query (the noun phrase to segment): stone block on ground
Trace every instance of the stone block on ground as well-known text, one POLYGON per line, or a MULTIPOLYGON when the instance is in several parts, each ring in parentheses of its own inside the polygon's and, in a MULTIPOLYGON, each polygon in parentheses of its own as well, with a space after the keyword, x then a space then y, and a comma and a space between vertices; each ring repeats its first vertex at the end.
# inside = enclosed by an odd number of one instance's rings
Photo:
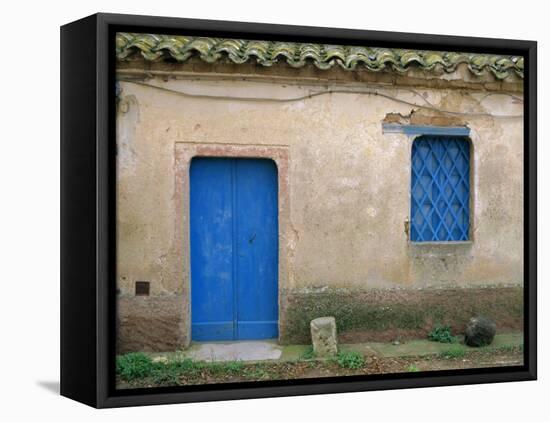
POLYGON ((477 316, 472 318, 471 318, 467 324, 465 332, 465 342, 468 346, 477 347, 485 346, 491 344, 496 333, 496 324, 488 318, 481 316, 477 316))
POLYGON ((321 317, 312 320, 310 324, 313 349, 316 356, 321 357, 326 357, 335 356, 337 353, 337 343, 336 322, 334 317, 321 317))

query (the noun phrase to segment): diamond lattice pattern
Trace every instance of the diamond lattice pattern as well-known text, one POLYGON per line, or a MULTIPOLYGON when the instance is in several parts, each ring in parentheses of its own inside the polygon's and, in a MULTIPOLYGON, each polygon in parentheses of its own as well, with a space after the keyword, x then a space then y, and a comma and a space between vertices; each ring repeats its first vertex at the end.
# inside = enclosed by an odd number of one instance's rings
POLYGON ((470 174, 470 143, 465 137, 422 136, 414 141, 412 151, 411 206, 411 241, 421 242, 432 241, 463 241, 469 239, 469 208, 470 174))

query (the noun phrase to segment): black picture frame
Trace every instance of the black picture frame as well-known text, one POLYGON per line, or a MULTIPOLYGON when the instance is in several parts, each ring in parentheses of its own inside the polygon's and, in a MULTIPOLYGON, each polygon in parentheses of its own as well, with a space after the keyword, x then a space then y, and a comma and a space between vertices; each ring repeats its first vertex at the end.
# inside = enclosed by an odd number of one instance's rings
POLYGON ((536 301, 537 281, 537 198, 536 194, 537 154, 537 44, 533 41, 482 38, 250 23, 98 13, 61 27, 61 395, 98 408, 173 403, 392 389, 535 380, 537 375, 536 301), (269 39, 351 45, 357 44, 433 50, 481 52, 525 56, 524 146, 524 261, 525 265, 524 306, 524 366, 518 367, 441 371, 430 373, 416 373, 228 384, 115 391, 114 386, 115 302, 116 296, 115 275, 115 113, 114 34, 118 31, 203 35, 236 38, 269 39))

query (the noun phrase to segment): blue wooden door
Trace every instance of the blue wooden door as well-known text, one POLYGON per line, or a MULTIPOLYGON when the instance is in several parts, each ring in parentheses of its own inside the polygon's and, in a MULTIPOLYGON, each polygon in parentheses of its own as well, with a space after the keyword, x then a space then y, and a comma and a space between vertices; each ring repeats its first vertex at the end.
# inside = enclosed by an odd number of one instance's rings
POLYGON ((196 158, 191 163, 190 207, 192 339, 196 341, 258 339, 275 338, 278 334, 278 209, 277 169, 273 161, 260 159, 196 158))

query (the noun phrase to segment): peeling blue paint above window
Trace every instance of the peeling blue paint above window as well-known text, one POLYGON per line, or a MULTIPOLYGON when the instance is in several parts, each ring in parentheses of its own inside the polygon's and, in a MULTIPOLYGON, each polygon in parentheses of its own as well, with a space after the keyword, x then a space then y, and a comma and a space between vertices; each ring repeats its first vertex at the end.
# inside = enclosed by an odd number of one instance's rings
POLYGON ((470 212, 469 208, 470 188, 470 143, 467 137, 426 135, 418 137, 413 143, 412 152, 411 203, 411 218, 410 237, 412 242, 445 241, 464 241, 469 240, 469 230, 470 212))
POLYGON ((400 133, 411 136, 422 135, 440 135, 463 136, 469 136, 471 130, 466 126, 437 126, 415 125, 406 125, 390 123, 383 123, 382 126, 383 133, 400 133))

